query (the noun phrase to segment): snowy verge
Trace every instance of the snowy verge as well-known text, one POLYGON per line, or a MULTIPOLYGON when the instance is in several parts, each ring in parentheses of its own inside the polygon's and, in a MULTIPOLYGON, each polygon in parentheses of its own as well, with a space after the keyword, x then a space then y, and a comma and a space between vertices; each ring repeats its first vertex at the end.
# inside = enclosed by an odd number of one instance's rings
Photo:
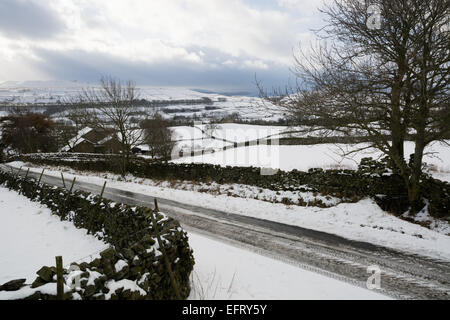
MULTIPOLYGON (((128 300, 149 299, 172 299, 175 295, 179 299, 185 299, 191 290, 188 284, 194 262, 186 234, 177 222, 160 212, 153 212, 148 208, 123 205, 103 199, 86 192, 77 191, 73 193, 55 186, 38 185, 34 179, 23 179, 2 171, 0 175, 0 184, 11 188, 29 199, 41 202, 55 215, 64 220, 71 221, 77 228, 86 228, 89 233, 94 233, 100 239, 105 239, 112 246, 99 252, 100 258, 87 263, 78 264, 78 260, 69 264, 71 271, 63 268, 63 273, 76 273, 75 278, 82 278, 65 299, 123 299, 128 300), (178 280, 178 289, 175 293, 173 287, 164 284, 169 282, 167 272, 159 266, 162 262, 157 241, 165 244, 169 247, 177 250, 167 250, 164 258, 165 262, 175 264, 172 269, 174 275, 178 280), (151 215, 153 223, 149 220, 151 215)), ((44 266, 35 273, 39 276, 31 285, 25 284, 26 279, 6 283, 0 290, 15 291, 19 297, 30 288, 43 287, 44 291, 39 290, 32 292, 32 296, 26 298, 49 300, 57 298, 52 294, 47 294, 45 290, 48 283, 56 284, 56 268, 44 266)))
MULTIPOLYGON (((117 181, 105 174, 96 175, 85 172, 76 172, 72 170, 63 173, 68 180, 76 176, 78 181, 84 181, 102 186, 106 178, 110 187, 164 198, 216 210, 258 218, 325 232, 338 235, 349 239, 368 242, 412 253, 443 260, 450 261, 450 237, 444 234, 398 218, 381 210, 375 202, 369 199, 364 199, 356 203, 342 203, 330 208, 290 206, 253 199, 238 198, 225 195, 213 195, 204 193, 147 185, 140 183, 117 181)), ((60 177, 60 171, 56 168, 46 169, 46 174, 60 177)), ((9 163, 17 167, 25 166, 23 162, 9 163)), ((36 172, 43 170, 38 167, 29 169, 36 172)))
POLYGON ((32 282, 36 277, 36 271, 44 265, 55 265, 55 256, 63 255, 64 263, 75 261, 92 254, 95 258, 101 250, 109 246, 92 235, 87 235, 85 229, 77 229, 70 221, 61 221, 59 217, 52 214, 49 208, 36 202, 32 202, 24 196, 0 186, 0 241, 2 245, 0 249, 0 283, 20 278, 26 278, 28 283, 32 282))
POLYGON ((188 299, 195 300, 224 300, 231 299, 235 300, 270 299, 296 300, 307 299, 389 299, 388 297, 373 291, 348 284, 310 271, 304 270, 286 263, 217 241, 195 233, 188 233, 190 245, 194 249, 196 262, 191 278, 191 293, 188 299))

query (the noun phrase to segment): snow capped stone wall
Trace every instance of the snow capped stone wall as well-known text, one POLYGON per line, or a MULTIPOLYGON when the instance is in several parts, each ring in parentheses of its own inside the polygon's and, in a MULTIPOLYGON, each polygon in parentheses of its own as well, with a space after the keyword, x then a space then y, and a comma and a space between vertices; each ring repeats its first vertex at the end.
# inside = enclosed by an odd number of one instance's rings
MULTIPOLYGON (((133 207, 113 202, 85 192, 77 191, 71 193, 65 189, 43 185, 38 186, 34 179, 25 179, 0 171, 0 183, 34 200, 46 205, 63 220, 72 221, 77 228, 84 228, 96 237, 109 243, 111 247, 100 253, 100 257, 89 262, 71 263, 69 268, 64 269, 65 287, 65 299, 177 299, 162 252, 157 240, 157 234, 160 234, 171 269, 174 274, 181 298, 186 298, 190 292, 189 277, 194 265, 194 259, 186 234, 177 221, 159 212, 154 212, 156 225, 153 225, 150 215, 151 209, 143 207, 133 207)), ((11 299, 56 299, 56 267, 43 266, 37 273, 37 278, 31 285, 27 285, 20 279, 0 285, 0 291, 11 291, 11 299)))

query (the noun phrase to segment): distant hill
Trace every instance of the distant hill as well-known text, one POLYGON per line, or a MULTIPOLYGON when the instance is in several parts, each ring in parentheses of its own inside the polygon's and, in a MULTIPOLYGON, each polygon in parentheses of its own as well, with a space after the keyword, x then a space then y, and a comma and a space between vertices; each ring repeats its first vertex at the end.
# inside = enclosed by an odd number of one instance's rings
POLYGON ((7 81, 0 84, 0 88, 55 88, 78 87, 83 87, 89 85, 85 83, 80 83, 76 81, 55 81, 51 80, 47 81, 37 80, 29 80, 25 81, 7 81))
POLYGON ((193 88, 195 89, 190 89, 192 90, 200 93, 211 94, 217 94, 225 96, 230 96, 228 97, 235 96, 241 96, 254 97, 258 97, 258 95, 256 92, 242 91, 225 91, 215 90, 201 89, 193 88))

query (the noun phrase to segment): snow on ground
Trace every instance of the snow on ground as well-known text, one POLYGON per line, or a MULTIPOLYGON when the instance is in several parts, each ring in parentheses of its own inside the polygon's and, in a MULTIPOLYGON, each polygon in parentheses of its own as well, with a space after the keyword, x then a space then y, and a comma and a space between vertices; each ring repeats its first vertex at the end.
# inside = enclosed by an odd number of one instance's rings
MULTIPOLYGON (((177 181, 160 181, 148 179, 134 178, 131 176, 127 176, 126 180, 132 182, 152 186, 182 190, 186 190, 207 193, 214 195, 226 194, 228 196, 236 197, 257 199, 274 203, 279 203, 303 205, 317 203, 319 202, 325 206, 330 207, 342 202, 341 199, 330 196, 326 196, 309 191, 304 192, 300 191, 276 191, 264 188, 242 184, 221 184, 214 182, 207 183, 203 182, 177 181)), ((119 180, 119 176, 108 174, 107 177, 115 180, 119 180)), ((308 189, 305 185, 303 188, 308 189)))
MULTIPOLYGON (((278 168, 285 171, 289 171, 295 169, 305 171, 311 168, 335 168, 356 169, 362 157, 371 157, 375 159, 385 156, 377 150, 369 149, 342 158, 343 151, 347 152, 359 149, 369 144, 363 143, 353 145, 345 144, 288 145, 255 145, 222 151, 223 147, 247 141, 254 141, 258 139, 297 136, 295 137, 320 136, 318 132, 310 133, 295 133, 291 134, 292 130, 305 129, 301 127, 291 128, 284 126, 253 125, 230 123, 223 124, 216 124, 213 132, 202 133, 201 129, 206 130, 206 124, 196 124, 192 126, 185 126, 171 127, 176 141, 177 150, 193 151, 204 150, 214 150, 214 153, 209 152, 194 157, 186 156, 172 161, 176 163, 207 163, 225 166, 249 166, 278 168), (211 139, 209 135, 213 135, 217 139, 211 139)), ((437 142, 428 147, 425 151, 424 161, 430 173, 437 178, 446 181, 450 181, 450 146, 437 142)), ((414 151, 414 143, 407 141, 405 145, 405 159, 414 151)), ((332 135, 339 135, 337 132, 332 135)))
MULTIPOLYGON (((21 103, 53 103, 64 97, 77 97, 83 89, 88 87, 99 88, 98 84, 81 83, 69 81, 25 81, 21 82, 11 81, 0 83, 0 101, 7 101, 21 103)), ((151 100, 181 100, 200 99, 203 97, 214 97, 218 96, 222 97, 221 95, 200 93, 186 88, 170 87, 140 86, 138 90, 141 98, 151 100)))
POLYGON ((288 127, 280 126, 274 126, 252 125, 230 123, 220 124, 216 124, 214 130, 207 130, 206 124, 196 123, 192 126, 179 126, 171 127, 174 136, 173 140, 177 141, 177 145, 178 149, 189 150, 198 150, 211 148, 217 151, 221 150, 225 146, 233 145, 234 142, 238 143, 248 141, 265 138, 271 136, 276 136, 283 132, 288 127), (216 138, 211 138, 212 136, 216 138))
POLYGON ((174 134, 174 140, 178 142, 178 148, 185 149, 198 150, 211 148, 217 151, 221 150, 225 146, 233 145, 235 143, 241 143, 247 141, 252 141, 265 138, 278 136, 288 129, 287 127, 283 126, 253 125, 229 123, 219 124, 215 124, 215 128, 212 130, 208 130, 206 124, 194 123, 194 126, 182 126, 170 127, 174 134), (215 137, 212 140, 211 136, 215 137))
POLYGON ((349 284, 309 271, 304 270, 292 265, 214 240, 199 234, 188 232, 189 242, 194 251, 195 261, 194 270, 191 276, 192 287, 189 299, 195 300, 202 299, 214 300, 241 299, 245 300, 260 299, 282 300, 321 299, 390 299, 376 292, 349 284))
MULTIPOLYGON (((200 235, 189 233, 189 242, 194 251, 196 263, 192 276, 193 288, 189 299, 387 299, 386 296, 311 272, 303 270, 294 266, 216 241, 200 235), (242 263, 244 258, 247 263, 242 263)), ((44 206, 32 202, 27 198, 0 186, 0 199, 1 211, 0 238, 3 244, 0 248, 0 283, 23 277, 30 283, 35 279, 37 270, 44 265, 54 265, 54 256, 63 254, 64 262, 72 262, 95 252, 94 256, 107 245, 90 235, 86 235, 85 230, 75 228, 71 222, 61 221, 44 206)), ((0 300, 21 297, 13 292, 0 292, 0 300)), ((53 295, 56 291, 56 285, 49 284, 38 288, 53 295)), ((23 297, 33 294, 32 288, 20 292, 23 297)), ((110 287, 114 288, 119 284, 111 280, 110 287)), ((120 269, 124 266, 118 262, 115 267, 120 269)))
POLYGON ((33 282, 37 276, 36 272, 43 266, 55 266, 55 256, 62 255, 64 265, 98 252, 107 247, 105 243, 91 235, 87 235, 85 229, 77 229, 72 222, 62 221, 46 207, 34 202, 16 192, 0 186, 0 244, 0 284, 19 278, 26 278, 28 283, 33 282))
MULTIPOLYGON (((225 96, 221 94, 200 92, 187 88, 177 87, 137 86, 137 92, 140 99, 145 99, 149 101, 163 101, 168 102, 168 105, 162 106, 160 110, 168 117, 178 116, 211 118, 214 117, 225 117, 237 112, 242 119, 256 119, 277 120, 282 118, 281 112, 276 113, 272 110, 268 110, 257 106, 262 106, 262 99, 258 97, 252 97, 236 95, 230 96, 225 96), (198 100, 198 104, 178 104, 183 100, 198 100), (205 98, 209 98, 211 102, 201 101, 205 98), (178 101, 171 106, 171 101, 178 101)), ((57 104, 68 98, 77 98, 81 92, 83 88, 99 88, 98 84, 81 83, 69 81, 24 81, 22 82, 12 81, 0 83, 0 102, 11 104, 57 104)), ((57 118, 65 119, 66 112, 60 112, 54 115, 57 118)), ((136 107, 136 112, 143 108, 136 107)))
POLYGON ((439 171, 431 170, 433 171, 429 171, 435 179, 437 179, 448 182, 450 183, 450 171, 439 171))
MULTIPOLYGON (((240 124, 231 123, 226 123, 222 124, 216 124, 216 129, 212 133, 215 137, 235 142, 241 142, 248 141, 265 138, 271 136, 277 136, 281 133, 288 130, 288 127, 284 126, 257 125, 240 124)), ((205 124, 201 125, 196 125, 194 126, 206 130, 206 125, 205 124)))
POLYGON ((450 226, 449 222, 440 219, 436 219, 431 216, 429 212, 429 203, 427 200, 424 208, 419 212, 415 215, 413 217, 409 216, 409 211, 405 212, 402 216, 406 218, 411 219, 417 223, 424 224, 428 224, 430 229, 434 230, 443 234, 445 234, 450 235, 450 226))
MULTIPOLYGON (((135 184, 130 177, 128 181, 117 181, 111 178, 106 186, 172 200, 221 211, 259 218, 335 234, 350 239, 369 242, 380 245, 444 260, 450 260, 450 236, 434 231, 413 223, 402 220, 381 210, 375 202, 369 199, 365 199, 357 203, 342 203, 330 208, 304 207, 294 205, 290 206, 253 199, 232 197, 225 195, 215 195, 193 191, 175 189, 151 185, 145 185, 141 179, 137 179, 135 184)), ((107 175, 103 174, 97 175, 84 173, 76 173, 77 181, 84 181, 96 184, 101 188, 107 175)), ((55 168, 45 170, 46 174, 60 177, 60 172, 55 168)), ((74 174, 64 173, 66 179, 73 179, 74 174)), ((14 161, 13 166, 22 167, 24 163, 14 161)), ((41 168, 33 167, 32 171, 41 172, 41 168)), ((26 170, 25 166, 22 170, 26 170)))
MULTIPOLYGON (((357 145, 335 144, 297 145, 281 145, 277 146, 263 145, 244 147, 229 149, 225 151, 191 157, 184 157, 174 160, 175 163, 207 163, 224 166, 244 166, 267 167, 278 168, 285 171, 289 171, 294 169, 305 171, 311 168, 339 168, 356 169, 361 159, 365 157, 371 157, 376 159, 382 155, 379 151, 371 150, 363 151, 355 154, 347 158, 342 158, 342 150, 348 151, 357 149, 368 145, 366 143, 356 144, 357 145)), ((440 143, 435 143, 425 150, 424 162, 432 169, 431 174, 438 173, 439 176, 445 176, 450 175, 450 147, 440 143)), ((412 142, 405 142, 405 158, 409 158, 409 154, 413 153, 414 145, 412 142)))
POLYGON ((197 128, 192 126, 176 126, 174 127, 169 127, 172 131, 173 135, 173 140, 177 141, 180 140, 186 140, 190 141, 194 139, 201 139, 202 135, 202 131, 197 128))
POLYGON ((177 141, 175 145, 175 150, 186 152, 206 150, 213 151, 211 150, 217 151, 221 150, 226 146, 233 144, 231 143, 220 140, 208 138, 203 139, 193 140, 187 140, 177 141))
MULTIPOLYGON (((41 286, 35 288, 27 287, 29 286, 24 287, 19 290, 15 291, 0 291, 0 300, 17 300, 24 299, 33 295, 38 291, 43 294, 51 295, 56 296, 57 294, 57 288, 55 283, 48 283, 41 286)), ((67 293, 71 291, 71 288, 64 283, 63 288, 64 293, 67 293)), ((77 292, 73 296, 77 295, 79 296, 77 292)))

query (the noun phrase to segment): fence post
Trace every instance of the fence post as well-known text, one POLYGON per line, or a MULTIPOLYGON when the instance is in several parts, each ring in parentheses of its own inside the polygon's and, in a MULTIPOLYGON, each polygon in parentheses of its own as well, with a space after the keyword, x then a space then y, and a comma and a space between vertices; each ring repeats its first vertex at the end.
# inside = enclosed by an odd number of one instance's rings
MULTIPOLYGON (((22 168, 23 167, 20 167, 15 177, 16 180, 19 176, 20 172, 22 168)), ((20 188, 18 194, 20 195, 22 190, 20 188)))
POLYGON ((40 175, 38 182, 38 187, 40 183, 43 175, 44 174, 44 170, 46 169, 43 169, 40 175))
POLYGON ((56 263, 57 283, 57 299, 59 300, 63 300, 64 298, 64 288, 63 269, 62 256, 56 256, 56 263))
POLYGON ((35 196, 40 184, 40 182, 44 173, 44 170, 46 169, 43 169, 40 175, 39 179, 37 183, 37 185, 34 191, 33 192, 32 198, 34 198, 34 196, 35 196))
POLYGON ((21 171, 22 167, 20 167, 17 172, 16 177, 15 175, 16 180, 18 178, 21 171))
MULTIPOLYGON (((162 241, 157 223, 153 210, 149 209, 153 225, 155 230, 158 243, 163 255, 166 267, 168 273, 177 298, 178 300, 182 300, 178 285, 177 286, 176 280, 170 265, 165 249, 164 244, 162 241)), ((155 212, 159 212, 158 211, 157 201, 155 197, 154 202, 155 200, 155 212)))
POLYGON ((101 191, 100 198, 101 199, 102 199, 106 185, 106 181, 105 181, 101 191))
POLYGON ((63 184, 63 186, 66 190, 66 186, 63 174, 61 171, 61 176, 63 184))
POLYGON ((25 176, 25 179, 27 179, 30 169, 31 168, 28 168, 25 176))
POLYGON ((75 183, 76 177, 74 177, 72 182, 71 187, 69 191, 69 194, 72 193, 73 188, 75 183))

